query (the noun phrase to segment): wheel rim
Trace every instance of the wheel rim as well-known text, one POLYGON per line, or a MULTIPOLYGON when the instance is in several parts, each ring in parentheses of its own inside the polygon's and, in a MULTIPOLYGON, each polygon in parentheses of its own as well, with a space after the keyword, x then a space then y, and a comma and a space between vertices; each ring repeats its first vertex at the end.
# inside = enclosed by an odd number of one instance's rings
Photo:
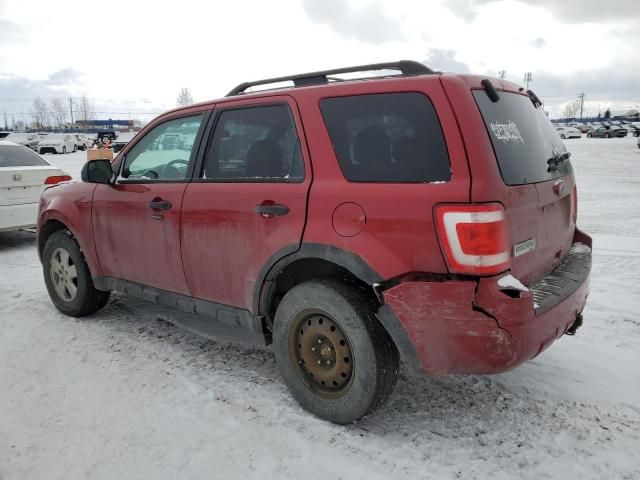
POLYGON ((335 320, 323 312, 307 312, 296 321, 289 334, 290 346, 289 350, 291 362, 310 389, 323 397, 334 398, 342 396, 350 387, 353 379, 354 360, 352 350, 345 334, 335 320))
POLYGON ((78 282, 77 269, 69 253, 64 248, 58 248, 53 253, 50 260, 50 276, 52 284, 56 293, 60 299, 68 303, 74 300, 77 294, 78 282))

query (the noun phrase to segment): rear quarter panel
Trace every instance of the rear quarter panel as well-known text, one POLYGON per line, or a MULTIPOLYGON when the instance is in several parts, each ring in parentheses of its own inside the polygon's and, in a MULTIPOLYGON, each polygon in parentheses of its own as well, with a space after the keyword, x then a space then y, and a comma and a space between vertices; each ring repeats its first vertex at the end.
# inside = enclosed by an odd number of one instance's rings
POLYGON ((314 178, 309 197, 308 218, 303 242, 334 245, 359 256, 385 280, 412 271, 439 273, 446 273, 447 269, 437 240, 433 218, 434 205, 441 202, 467 202, 469 198, 469 176, 465 150, 456 121, 437 76, 413 78, 387 82, 360 82, 335 88, 301 89, 295 92, 302 115, 313 166, 314 178), (425 94, 433 103, 442 127, 452 168, 452 179, 445 183, 369 183, 349 182, 342 173, 322 116, 319 104, 322 98, 355 95, 398 92, 417 92, 425 94), (357 203, 364 210, 366 218, 363 230, 354 236, 339 236, 333 228, 333 213, 343 203, 357 203))

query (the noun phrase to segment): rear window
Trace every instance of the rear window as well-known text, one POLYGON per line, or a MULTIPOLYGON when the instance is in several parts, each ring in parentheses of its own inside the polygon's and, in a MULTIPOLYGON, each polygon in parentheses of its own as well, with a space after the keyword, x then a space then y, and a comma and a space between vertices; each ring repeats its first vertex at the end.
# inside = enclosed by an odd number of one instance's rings
POLYGON ((546 115, 540 108, 536 108, 527 96, 514 93, 500 92, 500 99, 496 102, 491 101, 484 90, 475 90, 473 93, 480 110, 490 137, 504 182, 508 185, 518 185, 542 182, 567 175, 573 171, 569 160, 560 162, 557 168, 549 168, 548 160, 566 152, 566 147, 546 115))
POLYGON ((343 174, 350 182, 413 182, 417 183, 447 181, 451 178, 450 163, 441 126, 431 101, 423 94, 410 92, 406 93, 376 94, 323 99, 320 103, 322 114, 343 174))
POLYGON ((27 147, 21 146, 5 145, 7 146, 0 146, 0 167, 44 166, 48 165, 48 163, 27 147))

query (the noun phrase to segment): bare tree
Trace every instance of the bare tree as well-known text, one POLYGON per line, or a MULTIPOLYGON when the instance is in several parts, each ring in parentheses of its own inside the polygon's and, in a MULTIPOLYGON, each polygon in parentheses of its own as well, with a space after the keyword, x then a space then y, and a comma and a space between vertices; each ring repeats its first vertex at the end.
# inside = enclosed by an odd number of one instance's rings
POLYGON ((565 118, 575 118, 577 114, 580 110, 580 102, 581 101, 577 100, 566 104, 565 105, 563 109, 563 114, 565 118))
POLYGON ((188 88, 182 88, 180 91, 176 101, 177 106, 185 106, 194 103, 194 101, 190 91, 188 88))
POLYGON ((54 121, 57 127, 61 128, 65 123, 67 115, 67 107, 66 103, 64 99, 59 97, 51 98, 51 112, 54 118, 54 121))
POLYGON ((7 130, 9 129, 8 118, 6 111, 5 110, 3 114, 4 120, 4 129, 7 130))
POLYGON ((33 101, 33 113, 35 126, 37 129, 42 128, 46 125, 47 121, 47 106, 45 101, 38 97, 33 101))
POLYGON ((94 115, 94 106, 90 99, 86 95, 82 95, 79 100, 78 107, 78 112, 79 116, 78 120, 83 123, 85 128, 87 127, 87 122, 93 119, 94 115))

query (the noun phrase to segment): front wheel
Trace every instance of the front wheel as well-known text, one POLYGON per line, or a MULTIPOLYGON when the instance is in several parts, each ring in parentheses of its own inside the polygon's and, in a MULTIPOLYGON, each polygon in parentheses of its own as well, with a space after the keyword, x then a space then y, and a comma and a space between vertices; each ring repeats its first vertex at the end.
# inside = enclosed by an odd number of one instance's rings
POLYGON ((80 250, 78 243, 68 231, 64 230, 55 231, 47 240, 43 252, 43 270, 45 283, 50 297, 56 308, 67 315, 79 317, 91 314, 104 307, 109 299, 110 292, 101 291, 96 289, 93 283, 90 271, 80 250))
POLYGON ((564 134, 561 134, 561 139, 565 140, 564 139, 566 138, 564 134))
POLYGON ((277 366, 282 377, 290 392, 302 407, 321 418, 339 424, 344 424, 356 421, 380 407, 394 390, 399 368, 399 354, 390 337, 375 317, 371 301, 366 298, 354 287, 330 280, 306 281, 296 286, 285 295, 277 309, 274 325, 274 348, 277 366))

